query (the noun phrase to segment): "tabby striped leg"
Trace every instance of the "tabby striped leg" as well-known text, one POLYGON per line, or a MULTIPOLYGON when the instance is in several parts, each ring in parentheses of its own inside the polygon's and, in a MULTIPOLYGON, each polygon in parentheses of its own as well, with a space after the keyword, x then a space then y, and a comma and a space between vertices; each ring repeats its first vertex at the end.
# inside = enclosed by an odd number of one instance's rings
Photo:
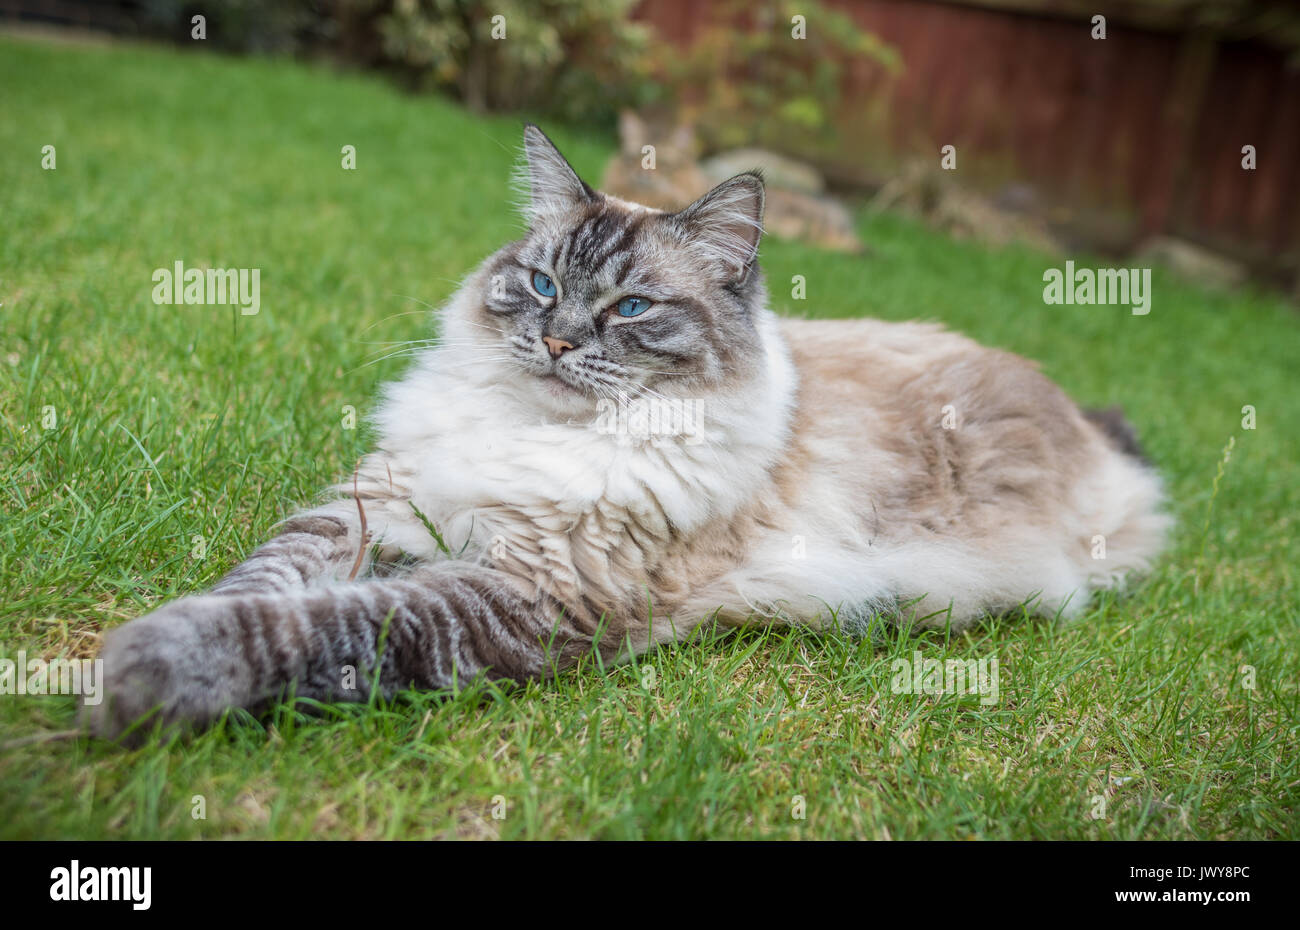
POLYGON ((334 515, 306 514, 291 519, 282 526, 280 534, 264 544, 222 578, 210 591, 214 594, 266 593, 302 591, 318 581, 346 578, 351 568, 358 565, 358 556, 365 551, 359 521, 334 515))
MULTIPOLYGON (((92 710, 91 725, 98 734, 113 737, 157 707, 165 724, 207 723, 231 707, 256 707, 276 698, 292 683, 297 694, 322 700, 364 700, 377 670, 379 688, 387 697, 404 688, 441 689, 485 673, 490 677, 520 680, 547 676, 591 648, 594 631, 578 629, 557 606, 536 604, 522 597, 501 573, 475 565, 450 562, 424 568, 412 577, 376 579, 284 594, 210 594, 182 599, 107 633, 102 654, 105 700, 92 710)), ((613 635, 607 646, 618 646, 613 635)))

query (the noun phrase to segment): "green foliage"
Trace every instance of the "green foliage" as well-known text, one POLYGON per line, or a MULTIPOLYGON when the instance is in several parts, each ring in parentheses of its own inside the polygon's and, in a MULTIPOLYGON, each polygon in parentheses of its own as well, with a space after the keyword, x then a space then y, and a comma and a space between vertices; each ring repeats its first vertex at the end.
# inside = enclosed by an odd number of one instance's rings
POLYGON ((676 98, 684 103, 710 148, 729 148, 756 142, 787 149, 791 134, 804 141, 834 139, 833 119, 841 96, 841 86, 848 67, 876 67, 891 75, 901 67, 896 51, 859 27, 851 17, 819 3, 800 0, 769 0, 757 4, 736 0, 726 0, 699 12, 710 19, 683 56, 668 56, 658 75, 676 98))
POLYGON ((636 0, 405 0, 398 0, 379 18, 386 58, 418 73, 437 86, 453 90, 473 110, 528 110, 572 119, 612 120, 619 107, 638 104, 646 75, 644 56, 650 33, 646 27, 629 21, 636 0))
POLYGON ((476 111, 525 111, 571 121, 591 121, 612 125, 618 109, 654 101, 661 90, 650 78, 648 62, 653 30, 630 19, 637 0, 265 0, 228 0, 200 12, 190 0, 148 0, 139 15, 141 31, 190 45, 191 17, 198 11, 207 17, 207 47, 244 53, 325 54, 353 64, 401 73, 411 86, 448 92, 476 111))
MULTIPOLYGON (((612 125, 619 108, 686 103, 686 115, 699 117, 701 134, 716 148, 756 141, 772 144, 796 132, 801 138, 824 141, 834 137, 832 122, 846 68, 868 65, 893 73, 899 68, 896 52, 857 26, 850 16, 813 1, 770 0, 757 4, 730 0, 691 11, 706 22, 688 51, 672 47, 649 26, 632 20, 638 0, 260 0, 229 0, 207 12, 210 46, 244 52, 324 52, 363 66, 396 71, 413 87, 448 92, 475 111, 524 111, 569 121, 612 125), (802 17, 803 38, 794 38, 795 16, 802 17)), ((188 43, 192 5, 186 0, 150 0, 145 27, 188 43)))

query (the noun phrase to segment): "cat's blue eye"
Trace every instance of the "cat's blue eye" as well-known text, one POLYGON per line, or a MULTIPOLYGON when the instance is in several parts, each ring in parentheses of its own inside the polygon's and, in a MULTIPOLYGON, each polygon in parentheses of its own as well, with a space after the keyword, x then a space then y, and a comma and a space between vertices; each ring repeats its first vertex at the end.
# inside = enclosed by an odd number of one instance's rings
POLYGON ((538 270, 533 273, 532 282, 533 286, 538 293, 545 297, 554 297, 557 292, 555 285, 551 278, 538 270))
POLYGON ((627 317, 635 317, 646 311, 651 305, 651 301, 640 297, 631 296, 621 299, 616 305, 616 309, 620 316, 627 317))

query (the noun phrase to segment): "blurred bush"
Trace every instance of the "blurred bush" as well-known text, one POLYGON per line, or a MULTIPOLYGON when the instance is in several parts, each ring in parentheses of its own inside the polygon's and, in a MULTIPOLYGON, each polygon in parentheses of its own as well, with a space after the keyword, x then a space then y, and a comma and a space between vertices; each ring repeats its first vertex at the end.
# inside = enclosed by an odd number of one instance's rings
POLYGON ((684 55, 664 55, 655 74, 667 86, 668 96, 680 103, 684 119, 694 124, 705 147, 716 150, 757 143, 776 149, 789 149, 793 140, 801 150, 835 142, 835 118, 840 104, 843 78, 848 67, 876 66, 893 75, 901 69, 897 52, 874 35, 861 29, 851 17, 811 0, 771 0, 761 3, 727 0, 696 8, 708 20, 684 55), (799 38, 793 36, 801 21, 804 27, 799 38))
POLYGON ((189 44, 193 15, 205 15, 208 45, 242 53, 324 54, 363 67, 388 71, 413 88, 449 92, 475 111, 523 110, 560 119, 612 126, 619 109, 654 106, 680 111, 681 118, 697 125, 701 140, 712 150, 755 142, 777 147, 787 140, 831 137, 843 74, 851 62, 869 62, 895 71, 897 55, 844 14, 807 0, 769 0, 757 3, 730 0, 691 7, 695 40, 685 49, 658 36, 650 25, 631 19, 639 0, 232 0, 210 5, 194 0, 144 0, 141 23, 143 31, 189 44), (792 19, 798 15, 815 24, 804 38, 792 42, 792 19))
POLYGON ((598 121, 612 126, 619 109, 654 102, 664 90, 650 75, 652 28, 630 19, 637 0, 391 0, 230 0, 209 6, 193 0, 146 0, 139 20, 142 32, 189 43, 193 15, 205 15, 208 44, 219 49, 244 53, 325 54, 359 66, 389 71, 413 88, 447 91, 475 110, 525 110, 569 120, 598 121))
POLYGON ((428 82, 456 93, 472 110, 530 110, 550 113, 565 118, 611 121, 619 108, 644 102, 656 92, 649 79, 646 55, 651 35, 650 29, 629 19, 637 0, 473 0, 394 0, 380 20, 385 58, 428 82))

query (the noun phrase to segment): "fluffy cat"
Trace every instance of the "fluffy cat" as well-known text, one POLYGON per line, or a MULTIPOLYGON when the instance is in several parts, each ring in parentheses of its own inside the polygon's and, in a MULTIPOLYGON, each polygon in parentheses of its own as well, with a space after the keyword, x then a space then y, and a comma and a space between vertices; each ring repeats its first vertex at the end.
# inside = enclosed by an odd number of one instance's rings
POLYGON ((233 706, 258 707, 288 691, 321 700, 363 700, 374 680, 382 691, 447 688, 478 675, 518 680, 552 675, 594 649, 610 661, 686 635, 705 620, 862 628, 876 614, 956 627, 1027 602, 1044 614, 1076 614, 1094 591, 1146 566, 1159 551, 1166 527, 1157 475, 1140 460, 1131 431, 1116 413, 1087 416, 1029 362, 925 323, 780 320, 769 311, 757 259, 765 192, 757 173, 735 176, 678 213, 665 213, 598 193, 585 184, 540 129, 525 129, 528 233, 488 258, 463 284, 442 313, 442 340, 387 389, 376 414, 377 445, 329 503, 297 516, 207 593, 181 599, 107 633, 102 653, 107 700, 92 712, 95 731, 113 737, 152 710, 167 724, 205 723, 233 706), (1092 557, 1095 536, 1105 536, 1105 559, 1092 557))

